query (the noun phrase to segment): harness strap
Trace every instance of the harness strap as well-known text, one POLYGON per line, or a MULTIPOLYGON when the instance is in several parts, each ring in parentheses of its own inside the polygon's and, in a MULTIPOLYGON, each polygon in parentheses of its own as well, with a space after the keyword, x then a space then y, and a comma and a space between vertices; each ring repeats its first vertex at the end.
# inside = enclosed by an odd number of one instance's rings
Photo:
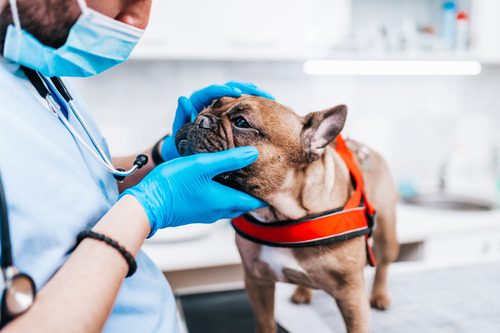
POLYGON ((271 223, 262 224, 247 216, 246 217, 240 216, 233 219, 233 225, 238 233, 243 236, 265 245, 285 247, 301 247, 317 245, 324 245, 336 242, 343 241, 360 236, 369 235, 369 229, 366 222, 365 210, 364 206, 347 211, 340 211, 331 215, 324 216, 302 222, 295 223, 291 219, 286 225, 271 223))
POLYGON ((337 146, 336 150, 346 164, 353 180, 355 191, 343 207, 319 214, 310 215, 300 219, 265 223, 258 221, 249 215, 243 215, 233 219, 232 224, 238 234, 250 240, 261 244, 280 247, 304 247, 326 245, 350 239, 361 236, 365 236, 368 262, 372 267, 376 263, 368 240, 371 235, 374 224, 374 208, 366 200, 362 174, 344 140, 339 134, 336 140, 337 146))
MULTIPOLYGON (((354 193, 348 201, 344 207, 344 209, 349 209, 358 206, 361 201, 364 197, 365 191, 364 186, 364 182, 363 177, 361 171, 358 166, 355 162, 352 154, 341 135, 338 135, 336 139, 336 151, 340 156, 343 160, 347 167, 351 175, 354 179, 356 188, 354 193)), ((375 210, 373 206, 369 204, 368 200, 364 200, 364 204, 370 214, 374 214, 375 210)))

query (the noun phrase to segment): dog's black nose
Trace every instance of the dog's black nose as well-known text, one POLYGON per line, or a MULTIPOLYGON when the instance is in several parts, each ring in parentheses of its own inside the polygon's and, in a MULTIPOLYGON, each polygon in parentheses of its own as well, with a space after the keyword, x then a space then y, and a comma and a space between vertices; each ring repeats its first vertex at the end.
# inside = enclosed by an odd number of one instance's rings
POLYGON ((199 115, 194 122, 198 127, 208 129, 212 129, 216 126, 217 122, 217 118, 215 115, 209 114, 205 114, 203 115, 199 115))

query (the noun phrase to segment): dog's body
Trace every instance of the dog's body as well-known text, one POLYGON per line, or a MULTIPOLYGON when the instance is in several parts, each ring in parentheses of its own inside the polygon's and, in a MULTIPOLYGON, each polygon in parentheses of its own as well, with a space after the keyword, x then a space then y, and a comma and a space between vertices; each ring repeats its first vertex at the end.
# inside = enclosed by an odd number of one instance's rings
MULTIPOLYGON (((323 212, 343 206, 353 192, 349 171, 341 157, 336 153, 333 141, 343 128, 347 110, 342 106, 300 117, 291 110, 273 101, 262 98, 245 95, 237 99, 223 97, 201 113, 194 122, 183 127, 177 135, 176 140, 179 152, 183 155, 204 152, 212 152, 240 146, 253 145, 259 150, 259 159, 246 168, 225 174, 216 179, 222 183, 247 192, 268 202, 271 206, 248 213, 263 223, 299 219, 307 215, 323 212)), ((247 292, 255 313, 258 332, 277 332, 274 316, 274 297, 275 283, 281 281, 299 285, 292 297, 293 302, 305 303, 311 300, 311 288, 324 290, 334 297, 341 311, 349 332, 369 332, 369 305, 363 272, 367 261, 365 237, 356 237, 346 241, 314 247, 283 248, 258 244, 237 235, 236 240, 243 262, 247 292)), ((390 303, 386 281, 388 265, 397 257, 398 249, 395 227, 395 207, 398 197, 388 168, 380 155, 353 141, 348 141, 349 146, 363 175, 367 199, 376 209, 376 227, 373 234, 375 256, 377 265, 370 301, 373 308, 386 309, 390 303)))

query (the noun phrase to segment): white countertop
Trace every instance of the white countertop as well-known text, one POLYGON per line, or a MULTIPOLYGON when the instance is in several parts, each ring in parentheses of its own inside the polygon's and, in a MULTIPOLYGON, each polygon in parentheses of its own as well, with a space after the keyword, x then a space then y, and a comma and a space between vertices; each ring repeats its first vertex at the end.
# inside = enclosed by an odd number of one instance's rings
POLYGON ((201 224, 196 224, 170 229, 159 230, 153 238, 146 241, 142 248, 162 271, 171 271, 236 264, 240 263, 240 259, 234 239, 234 231, 228 220, 221 220, 211 225, 201 224))
MULTIPOLYGON (((162 271, 172 271, 237 264, 241 261, 234 240, 234 231, 227 220, 222 220, 212 225, 198 224, 176 228, 161 230, 152 238, 145 242, 143 249, 162 271)), ((500 234, 500 209, 489 211, 455 211, 432 209, 400 204, 397 211, 398 217, 397 232, 400 243, 411 243, 450 237, 454 235, 495 234, 500 234)))
POLYGON ((397 232, 400 243, 407 243, 423 241, 452 235, 456 233, 469 233, 467 234, 481 233, 500 230, 500 209, 488 211, 469 211, 447 210, 425 208, 404 204, 399 204, 397 211, 397 232))

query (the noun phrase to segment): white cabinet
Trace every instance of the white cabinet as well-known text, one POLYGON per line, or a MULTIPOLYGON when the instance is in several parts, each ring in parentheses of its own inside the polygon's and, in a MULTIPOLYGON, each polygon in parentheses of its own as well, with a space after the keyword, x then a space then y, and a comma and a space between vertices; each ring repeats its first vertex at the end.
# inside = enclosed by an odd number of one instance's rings
POLYGON ((471 22, 472 35, 474 39, 474 50, 480 60, 486 63, 500 63, 500 21, 498 18, 498 14, 500 11, 500 1, 496 0, 474 0, 473 2, 471 11, 473 16, 471 22))
POLYGON ((448 260, 452 261, 465 260, 475 260, 481 258, 500 257, 500 230, 492 228, 491 229, 475 230, 461 233, 459 232, 450 232, 450 234, 439 237, 430 237, 423 245, 423 259, 431 261, 441 261, 448 260))
POLYGON ((398 217, 397 222, 398 238, 401 244, 420 244, 413 249, 421 260, 438 262, 447 261, 476 260, 493 257, 500 257, 500 210, 480 211, 441 210, 401 204, 398 208, 398 217))
POLYGON ((476 59, 488 63, 500 63, 500 20, 496 19, 500 8, 500 0, 463 0, 455 2, 470 14, 470 25, 471 49, 466 52, 444 52, 433 44, 439 38, 422 36, 422 29, 433 29, 438 36, 441 29, 441 12, 442 0, 375 0, 255 0, 251 1, 231 0, 154 0, 149 28, 131 57, 142 59, 221 60, 304 60, 313 58, 348 59, 476 59), (419 46, 411 45, 419 37, 419 46))
POLYGON ((301 57, 322 56, 326 50, 344 39, 350 26, 350 0, 255 0, 251 1, 231 0, 213 0, 209 1, 191 0, 158 0, 153 2, 153 8, 148 30, 132 56, 138 58, 211 59, 251 59, 296 59, 301 57))

